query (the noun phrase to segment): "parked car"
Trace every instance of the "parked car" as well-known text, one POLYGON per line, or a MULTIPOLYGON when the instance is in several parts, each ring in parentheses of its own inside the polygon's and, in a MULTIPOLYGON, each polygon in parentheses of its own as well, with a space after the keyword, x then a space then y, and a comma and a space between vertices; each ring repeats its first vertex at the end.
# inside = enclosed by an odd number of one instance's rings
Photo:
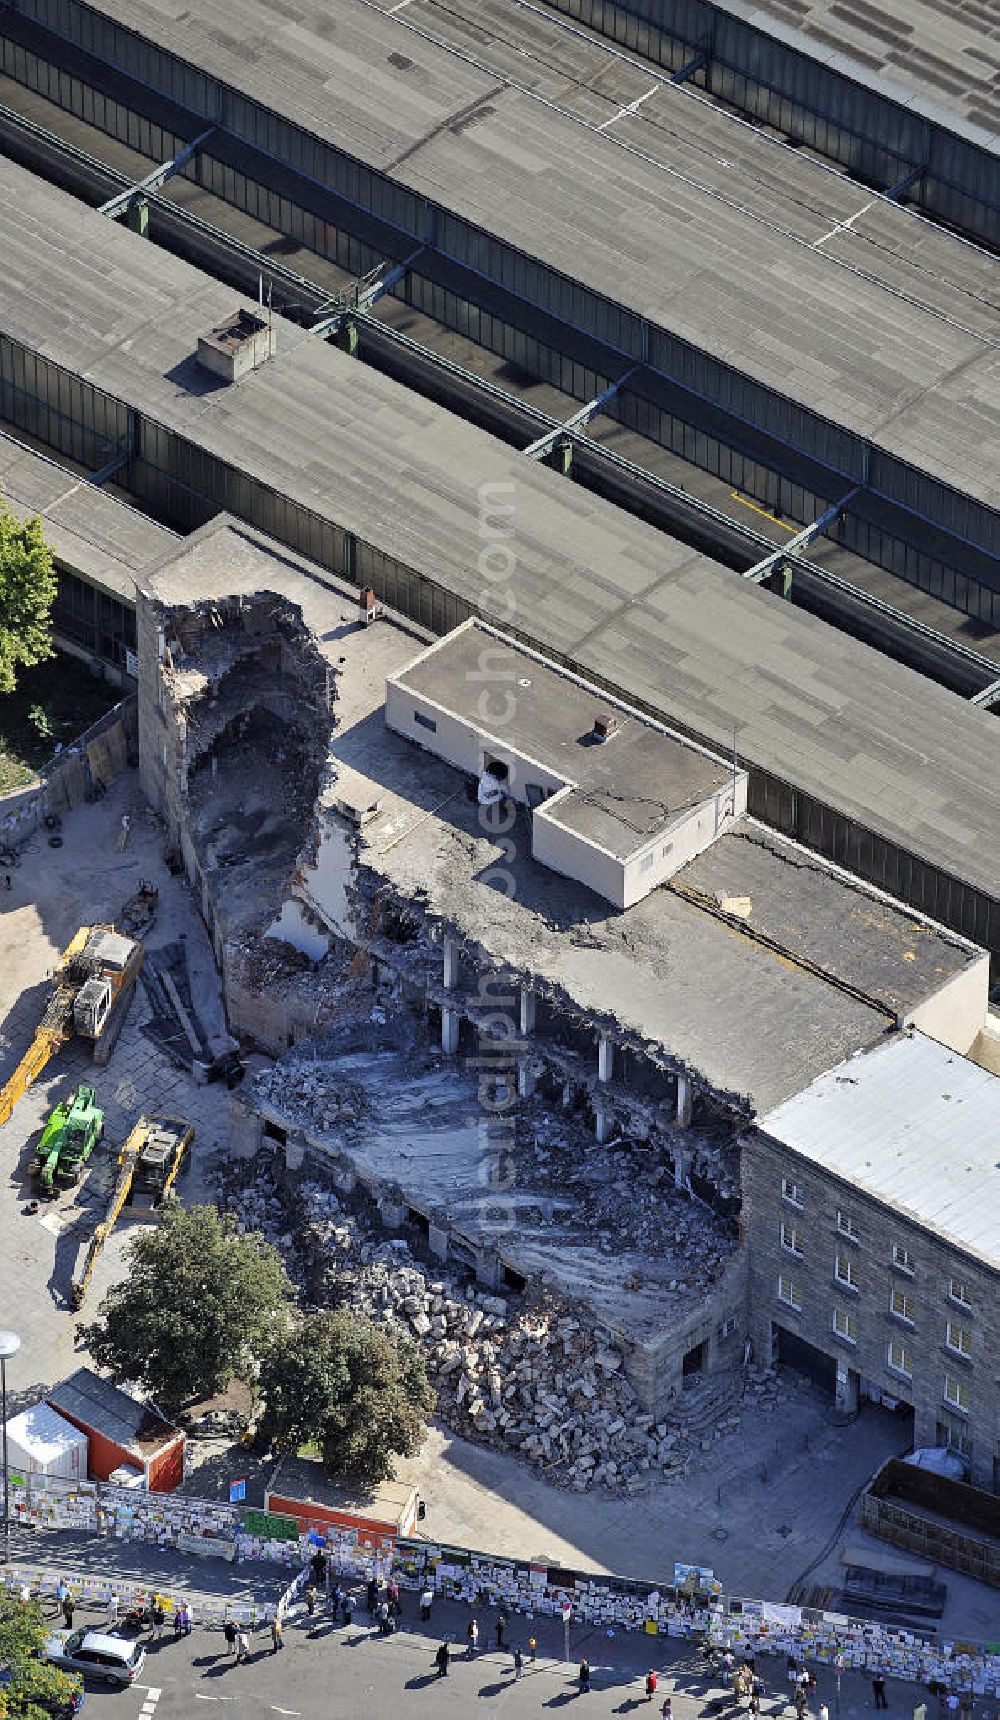
POLYGON ((139 1642, 93 1630, 78 1629, 73 1631, 62 1630, 52 1633, 45 1642, 42 1655, 51 1663, 72 1671, 126 1687, 138 1678, 145 1663, 145 1650, 139 1642))

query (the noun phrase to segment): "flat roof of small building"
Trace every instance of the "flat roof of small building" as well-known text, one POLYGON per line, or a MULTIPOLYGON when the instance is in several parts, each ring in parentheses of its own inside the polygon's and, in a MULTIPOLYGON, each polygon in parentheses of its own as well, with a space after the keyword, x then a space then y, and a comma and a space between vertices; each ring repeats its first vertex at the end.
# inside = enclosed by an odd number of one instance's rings
POLYGON ((922 223, 900 224, 898 207, 850 180, 830 185, 814 205, 778 183, 763 203, 733 180, 727 158, 675 165, 670 126, 657 138, 651 112, 667 99, 656 84, 633 113, 587 89, 575 108, 564 69, 556 79, 511 42, 496 47, 456 7, 445 22, 416 19, 405 7, 384 12, 368 0, 341 0, 333 28, 327 0, 298 0, 293 19, 272 0, 241 0, 238 29, 218 1, 180 13, 173 0, 101 0, 98 10, 361 162, 515 248, 784 396, 991 507, 1000 506, 1000 341, 975 309, 966 320, 961 267, 921 269, 922 223), (913 249, 913 276, 901 290, 899 256, 913 249), (865 220, 867 240, 852 236, 856 219, 865 220), (844 205, 832 221, 824 204, 832 199, 844 205))
POLYGON ((1000 1269, 1000 1079, 918 1031, 910 1030, 821 1074, 804 1090, 760 1118, 759 1129, 764 1134, 994 1268, 1000 1269))
POLYGON ((42 519, 45 536, 61 565, 128 604, 134 604, 136 573, 178 542, 175 533, 7 433, 0 430, 0 497, 22 520, 37 514, 42 519))
POLYGON ((396 1523, 403 1517, 413 1502, 415 1491, 413 1486, 389 1479, 368 1488, 352 1489, 340 1485, 326 1473, 320 1460, 295 1455, 282 1458, 270 1479, 267 1490, 268 1499, 274 1495, 306 1505, 312 1504, 382 1523, 396 1523))
POLYGON ((738 723, 740 756, 933 867, 994 897, 1000 893, 1000 727, 995 716, 764 591, 277 316, 277 357, 229 388, 202 370, 194 356, 198 335, 240 302, 237 294, 0 157, 0 240, 5 282, 0 325, 13 339, 90 381, 278 496, 291 498, 315 515, 317 543, 337 524, 473 608, 488 601, 477 569, 484 513, 516 496, 515 563, 507 591, 521 634, 725 753, 738 723))
POLYGON ((547 814, 623 860, 686 812, 732 782, 732 767, 580 679, 477 622, 469 622, 428 649, 391 680, 478 730, 489 729, 482 716, 484 688, 490 695, 485 708, 502 714, 504 719, 493 735, 499 761, 510 752, 534 759, 573 787, 547 814), (594 721, 610 715, 615 729, 605 742, 595 740, 594 721))

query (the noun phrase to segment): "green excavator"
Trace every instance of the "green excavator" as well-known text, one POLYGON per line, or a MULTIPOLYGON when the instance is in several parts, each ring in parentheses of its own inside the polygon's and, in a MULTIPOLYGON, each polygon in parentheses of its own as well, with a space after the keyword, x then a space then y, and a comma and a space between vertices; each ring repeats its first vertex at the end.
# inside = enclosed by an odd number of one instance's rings
POLYGON ((80 1084, 68 1098, 55 1106, 45 1126, 32 1163, 32 1172, 37 1177, 41 1191, 47 1198, 55 1198, 61 1188, 77 1182, 92 1151, 102 1138, 104 1125, 104 1112, 96 1105, 96 1093, 93 1087, 80 1084))

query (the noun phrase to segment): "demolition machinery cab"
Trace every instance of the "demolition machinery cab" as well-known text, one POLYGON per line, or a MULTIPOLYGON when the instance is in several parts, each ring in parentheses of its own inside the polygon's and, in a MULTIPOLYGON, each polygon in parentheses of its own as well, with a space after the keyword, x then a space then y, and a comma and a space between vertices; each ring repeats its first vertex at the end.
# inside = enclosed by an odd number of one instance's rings
POLYGON ((75 1031, 83 1037, 96 1040, 102 1033, 118 996, 133 977, 141 960, 141 945, 110 928, 98 927, 91 931, 81 951, 71 959, 66 979, 80 984, 73 1001, 73 1023, 75 1031))
POLYGON ((54 1108, 45 1126, 32 1167, 37 1176, 43 1193, 50 1197, 56 1196, 59 1186, 67 1186, 79 1180, 83 1167, 103 1135, 104 1112, 97 1106, 95 1088, 81 1084, 70 1097, 54 1108))

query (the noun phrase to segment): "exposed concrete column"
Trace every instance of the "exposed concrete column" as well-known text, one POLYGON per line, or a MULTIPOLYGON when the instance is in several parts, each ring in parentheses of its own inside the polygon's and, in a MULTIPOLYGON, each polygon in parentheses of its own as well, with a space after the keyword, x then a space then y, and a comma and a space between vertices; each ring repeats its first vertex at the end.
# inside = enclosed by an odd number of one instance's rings
POLYGON ((674 1150, 674 1186, 678 1189, 684 1189, 690 1177, 693 1156, 690 1150, 681 1147, 674 1150))
POLYGON ((458 1009, 442 1008, 442 1049, 445 1055, 453 1056, 458 1052, 460 1025, 460 1017, 458 1009))
POLYGON ((536 995, 531 988, 522 985, 519 989, 519 1027, 521 1036, 525 1036, 533 1033, 535 1029, 536 1017, 536 995))
POLYGON ((521 1058, 518 1063, 517 1085, 519 1097, 524 1098, 532 1097, 535 1087, 535 1076, 533 1066, 526 1058, 521 1058))
POLYGON ((677 1078, 676 1113, 676 1125, 685 1129, 691 1122, 693 1097, 690 1077, 683 1073, 678 1073, 677 1078))
POLYGON ((603 1035, 599 1038, 598 1047, 598 1078, 603 1084, 611 1081, 613 1070, 614 1048, 613 1041, 607 1036, 603 1035))
POLYGON ((857 1413, 859 1401, 859 1375, 857 1371, 848 1367, 845 1363, 837 1361, 835 1405, 838 1411, 852 1415, 857 1413))
POLYGON ((459 977, 460 949, 457 939, 445 937, 443 947, 443 984, 446 989, 452 990, 457 987, 459 977))
POLYGON ((614 1112, 612 1107, 605 1104, 599 1097, 594 1106, 596 1141, 600 1144, 605 1144, 612 1136, 614 1124, 614 1112))
POLYGON ((138 198, 129 204, 126 214, 126 224, 134 232, 144 237, 148 236, 149 216, 149 204, 144 198, 138 198))

